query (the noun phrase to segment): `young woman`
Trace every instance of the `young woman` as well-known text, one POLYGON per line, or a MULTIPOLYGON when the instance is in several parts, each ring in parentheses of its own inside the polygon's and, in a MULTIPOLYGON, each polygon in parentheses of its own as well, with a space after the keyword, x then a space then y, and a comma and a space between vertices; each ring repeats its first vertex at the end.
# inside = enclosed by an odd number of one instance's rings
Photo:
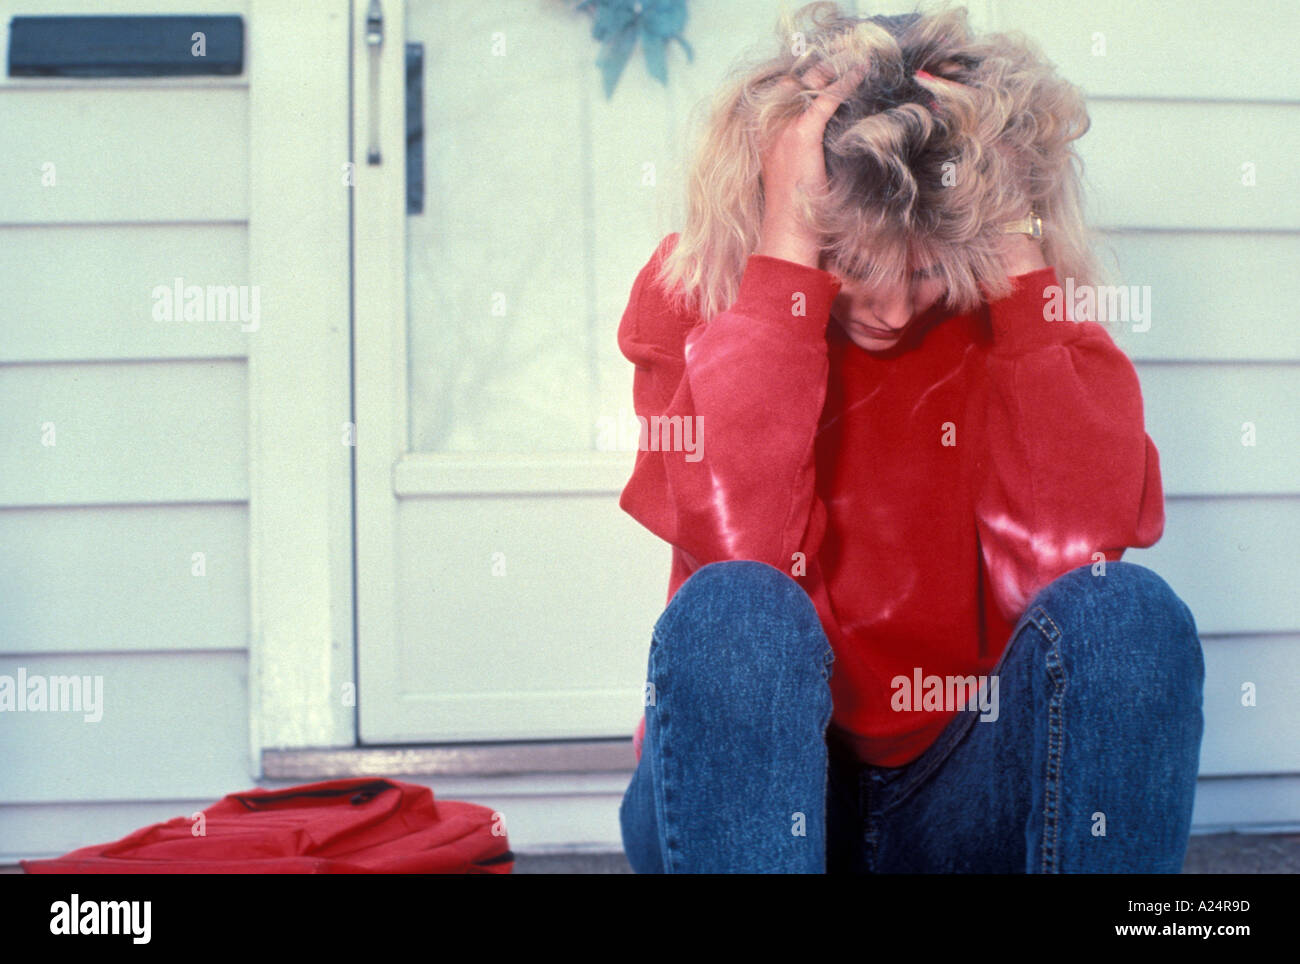
POLYGON ((637 768, 619 810, 626 852, 636 872, 1178 872, 1186 849, 1202 731, 1203 659, 1192 614, 1158 575, 1119 557, 1159 539, 1165 519, 1157 453, 1145 430, 1136 371, 1081 299, 1060 318, 1058 285, 1085 291, 1098 280, 1082 220, 1074 141, 1089 125, 1080 94, 1020 39, 972 35, 963 11, 858 20, 825 3, 807 6, 778 27, 783 52, 743 74, 716 102, 692 176, 684 230, 664 238, 637 278, 618 335, 623 354, 635 364, 634 403, 647 427, 621 507, 674 547, 668 604, 652 634, 637 768))

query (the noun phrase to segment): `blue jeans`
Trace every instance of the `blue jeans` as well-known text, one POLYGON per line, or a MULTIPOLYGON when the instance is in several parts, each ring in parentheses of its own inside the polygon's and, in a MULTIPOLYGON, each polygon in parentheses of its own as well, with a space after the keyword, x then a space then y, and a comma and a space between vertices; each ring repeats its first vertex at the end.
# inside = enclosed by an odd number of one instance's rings
POLYGON ((1032 600, 991 675, 998 679, 996 720, 970 702, 921 756, 898 768, 862 764, 825 738, 832 707, 829 683, 834 657, 810 598, 792 578, 763 562, 729 561, 703 566, 681 586, 656 624, 649 655, 645 737, 640 761, 623 797, 620 818, 625 853, 637 873, 1178 873, 1186 852, 1202 734, 1203 657, 1192 613, 1157 574, 1137 564, 1109 561, 1102 576, 1082 566, 1053 581, 1032 600))

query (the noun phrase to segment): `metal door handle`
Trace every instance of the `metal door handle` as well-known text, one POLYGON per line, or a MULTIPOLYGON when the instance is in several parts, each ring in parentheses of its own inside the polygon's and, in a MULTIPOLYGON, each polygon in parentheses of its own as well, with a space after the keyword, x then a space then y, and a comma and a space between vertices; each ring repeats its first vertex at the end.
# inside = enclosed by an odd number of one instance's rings
POLYGON ((379 146, 379 97, 380 55, 383 42, 383 16, 380 0, 370 0, 366 21, 366 43, 370 52, 369 95, 369 114, 368 118, 369 132, 367 163, 372 166, 381 164, 381 154, 379 146))

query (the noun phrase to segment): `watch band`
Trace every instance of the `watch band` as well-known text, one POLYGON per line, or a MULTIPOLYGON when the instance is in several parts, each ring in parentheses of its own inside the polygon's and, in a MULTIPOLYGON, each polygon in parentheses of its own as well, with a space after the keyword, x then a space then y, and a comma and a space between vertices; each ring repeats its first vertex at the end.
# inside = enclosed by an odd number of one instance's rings
POLYGON ((1022 219, 1008 223, 1003 226, 1004 233, 1024 233, 1035 239, 1042 237, 1042 219, 1031 211, 1029 215, 1022 219))

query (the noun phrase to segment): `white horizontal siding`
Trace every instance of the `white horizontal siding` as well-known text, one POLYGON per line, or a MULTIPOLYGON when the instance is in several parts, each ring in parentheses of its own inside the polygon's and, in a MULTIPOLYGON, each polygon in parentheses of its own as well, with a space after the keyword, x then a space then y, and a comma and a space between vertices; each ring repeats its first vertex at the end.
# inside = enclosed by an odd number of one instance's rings
POLYGON ((0 362, 246 357, 254 326, 236 321, 155 321, 153 292, 158 285, 173 290, 176 277, 189 285, 226 287, 249 284, 247 229, 242 223, 43 225, 0 227, 0 289, 7 294, 0 308, 5 338, 0 343, 0 362))
POLYGON ((1300 632, 1300 598, 1295 591, 1295 546, 1300 527, 1300 496, 1237 498, 1178 498, 1166 500, 1166 525, 1163 537, 1151 548, 1127 550, 1123 559, 1144 565, 1160 573, 1192 609, 1201 634, 1283 634, 1300 632))
POLYGON ((248 757, 247 652, 89 653, 0 657, 0 673, 16 677, 19 666, 28 674, 103 677, 103 712, 99 722, 87 722, 79 712, 5 712, 5 764, 0 770, 0 800, 10 803, 142 800, 220 796, 248 783, 253 769, 248 757))
POLYGON ((8 187, 0 197, 0 224, 225 221, 246 221, 248 208, 248 94, 244 89, 78 88, 63 90, 0 86, 0 127, 6 131, 7 148, 0 156, 0 178, 8 187), (43 187, 42 176, 45 164, 54 164, 55 184, 43 187))
POLYGON ((1088 193, 1088 211, 1099 228, 1295 231, 1300 228, 1300 179, 1291 160, 1300 152, 1300 105, 1247 103, 1203 103, 1118 100, 1090 104, 1093 126, 1079 143, 1088 193), (1255 186, 1243 185, 1243 163, 1254 165, 1255 186))
POLYGON ((1218 637, 1202 635, 1206 672, 1204 696, 1205 729, 1202 742, 1200 776, 1300 773, 1300 741, 1294 737, 1300 730, 1300 702, 1294 698, 1295 679, 1294 654, 1300 646, 1300 633, 1271 636, 1218 637), (1251 683, 1249 701, 1242 688, 1251 683))
POLYGON ((1300 404, 1300 365, 1246 364, 1242 365, 1137 363, 1142 387, 1147 430, 1159 452, 1163 487, 1167 496, 1288 494, 1295 492, 1300 475, 1300 421, 1295 417, 1300 404))
POLYGON ((58 856, 83 846, 114 841, 139 828, 181 816, 188 817, 216 801, 207 797, 183 798, 178 796, 159 801, 144 800, 135 794, 121 801, 18 804, 0 804, 0 864, 13 864, 22 859, 37 859, 58 856))
POLYGON ((1065 77, 1082 86, 1091 97, 1154 97, 1219 100, 1300 100, 1300 73, 1282 67, 1291 63, 1295 38, 1300 31, 1300 8, 1291 0, 1253 0, 1228 6, 1219 0, 1180 0, 1176 3, 1142 0, 1090 0, 1087 4, 1045 3, 1040 0, 994 0, 991 27, 1023 32, 1039 44, 1065 77), (1098 54, 1097 34, 1104 40, 1104 54, 1098 54))
POLYGON ((0 506, 217 501, 226 502, 248 499, 248 409, 246 365, 238 360, 133 363, 0 365, 0 506), (42 444, 43 433, 53 425, 55 445, 42 444))
MULTIPOLYGON (((249 758, 249 404, 247 358, 251 337, 237 322, 160 322, 152 316, 157 285, 239 286, 249 283, 248 82, 238 78, 0 78, 0 125, 7 133, 0 174, 8 187, 0 196, 0 329, 0 531, 0 673, 102 675, 106 707, 99 723, 58 712, 4 713, 4 766, 0 768, 0 850, 60 852, 205 806, 225 793, 251 784, 257 764, 249 758), (54 426, 55 446, 41 444, 46 424, 54 426), (204 574, 195 575, 195 553, 202 553, 204 574), (51 164, 55 183, 41 183, 51 164)), ((70 0, 57 6, 19 0, 6 14, 247 13, 248 3, 200 0, 169 11, 148 0, 70 0)), ((8 30, 0 31, 0 57, 7 56, 8 30)))
POLYGON ((1300 362, 1300 326, 1289 322, 1300 299, 1300 233, 1134 231, 1107 235, 1100 247, 1104 261, 1119 274, 1114 283, 1151 288, 1151 323, 1148 331, 1133 331, 1131 325, 1120 328, 1117 342, 1136 360, 1300 362))
POLYGON ((249 631, 247 506, 236 504, 88 507, 48 507, 0 511, 0 577, 0 652, 7 654, 154 652, 246 649, 249 631))
POLYGON ((1294 831, 1297 823, 1296 814, 1300 812, 1300 775, 1287 774, 1268 777, 1203 778, 1199 780, 1192 816, 1192 832, 1267 831, 1294 831))

